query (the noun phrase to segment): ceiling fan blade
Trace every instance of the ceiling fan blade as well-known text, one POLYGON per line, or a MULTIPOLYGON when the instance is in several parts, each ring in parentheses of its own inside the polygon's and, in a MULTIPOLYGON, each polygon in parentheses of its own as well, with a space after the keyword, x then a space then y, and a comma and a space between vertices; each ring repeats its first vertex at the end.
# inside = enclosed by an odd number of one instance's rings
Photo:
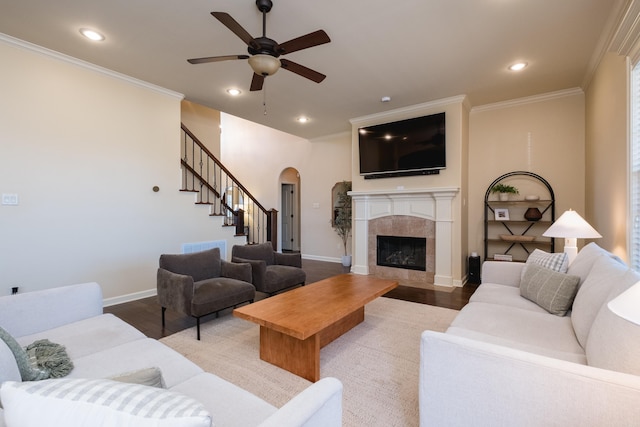
POLYGON ((258 91, 262 90, 264 82, 265 77, 254 73, 253 76, 250 88, 250 91, 258 91))
POLYGON ((325 75, 301 65, 286 59, 281 59, 281 67, 287 70, 318 83, 322 82, 326 77, 325 75))
POLYGON ((247 59, 250 57, 247 55, 229 55, 225 56, 220 56, 208 57, 188 59, 187 61, 192 64, 200 64, 204 63, 217 62, 229 60, 243 59, 247 59))
POLYGON ((257 47, 253 37, 233 18, 227 13, 223 12, 211 12, 212 15, 241 39, 248 45, 253 47, 257 47))
POLYGON ((327 43, 331 41, 329 37, 324 30, 319 30, 308 34, 288 41, 279 45, 279 52, 282 54, 286 54, 290 53, 315 46, 327 43))

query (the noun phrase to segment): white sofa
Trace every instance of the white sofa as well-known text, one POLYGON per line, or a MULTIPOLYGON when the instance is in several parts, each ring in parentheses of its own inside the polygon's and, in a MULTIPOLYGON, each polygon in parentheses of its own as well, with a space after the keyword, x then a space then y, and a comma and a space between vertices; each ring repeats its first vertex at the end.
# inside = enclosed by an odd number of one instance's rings
MULTIPOLYGON (((75 367, 66 378, 106 378, 144 368, 159 367, 167 389, 190 396, 202 404, 210 415, 214 426, 340 426, 342 417, 342 384, 334 378, 325 378, 310 386, 279 409, 248 392, 202 369, 178 353, 156 340, 148 338, 139 331, 111 314, 103 314, 101 289, 97 283, 87 283, 3 297, 0 297, 0 326, 12 335, 23 346, 45 338, 55 343, 64 344, 75 367)), ((0 339, 0 384, 22 380, 13 354, 4 342, 0 339)), ((0 426, 4 426, 4 413, 0 408, 0 426)))
POLYGON ((445 333, 426 331, 422 334, 419 396, 421 426, 631 426, 640 426, 640 327, 616 315, 609 309, 608 302, 632 286, 639 286, 640 275, 610 253, 592 243, 583 248, 568 269, 567 274, 579 277, 579 287, 569 311, 565 316, 551 314, 534 302, 519 295, 524 263, 488 262, 483 263, 482 283, 445 333))

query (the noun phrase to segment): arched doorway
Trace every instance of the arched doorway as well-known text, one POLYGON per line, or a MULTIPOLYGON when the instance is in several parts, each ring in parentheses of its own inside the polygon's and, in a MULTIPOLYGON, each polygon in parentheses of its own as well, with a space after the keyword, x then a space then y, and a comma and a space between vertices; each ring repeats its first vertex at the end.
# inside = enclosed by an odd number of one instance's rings
POLYGON ((293 168, 286 168, 281 174, 279 178, 281 199, 280 202, 280 225, 281 247, 283 252, 291 251, 299 253, 301 245, 300 236, 300 176, 297 170, 293 168))

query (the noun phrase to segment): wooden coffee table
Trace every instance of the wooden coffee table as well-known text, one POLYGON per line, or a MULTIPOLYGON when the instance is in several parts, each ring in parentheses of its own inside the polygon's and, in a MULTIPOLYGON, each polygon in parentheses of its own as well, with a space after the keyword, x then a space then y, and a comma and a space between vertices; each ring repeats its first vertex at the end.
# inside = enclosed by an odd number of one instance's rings
POLYGON ((340 336, 364 320, 364 305, 398 286, 397 281, 376 278, 364 275, 342 274, 308 285, 235 309, 233 315, 260 325, 260 358, 313 382, 320 380, 320 349, 340 336))

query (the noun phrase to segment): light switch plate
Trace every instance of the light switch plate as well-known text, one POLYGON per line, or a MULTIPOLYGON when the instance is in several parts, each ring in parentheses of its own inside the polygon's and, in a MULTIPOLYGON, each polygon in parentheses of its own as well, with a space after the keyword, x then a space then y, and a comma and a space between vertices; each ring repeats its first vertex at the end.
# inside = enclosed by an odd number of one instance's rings
POLYGON ((19 201, 18 194, 7 194, 3 193, 2 196, 2 205, 14 205, 14 206, 19 204, 19 201))

